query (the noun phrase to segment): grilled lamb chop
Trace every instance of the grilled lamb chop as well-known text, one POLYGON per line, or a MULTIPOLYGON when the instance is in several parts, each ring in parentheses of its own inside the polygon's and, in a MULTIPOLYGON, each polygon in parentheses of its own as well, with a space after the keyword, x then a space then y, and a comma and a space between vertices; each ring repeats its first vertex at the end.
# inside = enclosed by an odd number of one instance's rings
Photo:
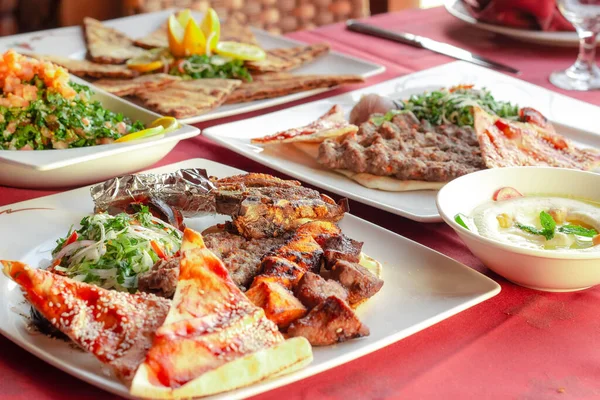
POLYGON ((352 239, 342 234, 330 236, 326 235, 322 236, 316 239, 317 241, 322 247, 324 251, 325 267, 329 269, 339 260, 344 260, 357 263, 360 259, 363 243, 352 239))
POLYGON ((295 295, 308 309, 312 309, 329 297, 331 296, 335 296, 347 302, 348 294, 345 288, 335 281, 331 280, 326 280, 317 274, 310 272, 306 272, 300 280, 294 290, 295 295))
POLYGON ((290 337, 301 336, 306 338, 314 346, 323 346, 345 341, 350 339, 370 335, 369 330, 358 318, 346 302, 335 296, 330 296, 310 311, 308 315, 292 323, 289 327, 287 333, 290 337))
POLYGON ((379 291, 383 285, 383 281, 368 270, 359 264, 342 260, 338 260, 332 268, 332 278, 340 282, 348 291, 348 300, 351 305, 354 305, 368 299, 379 291))

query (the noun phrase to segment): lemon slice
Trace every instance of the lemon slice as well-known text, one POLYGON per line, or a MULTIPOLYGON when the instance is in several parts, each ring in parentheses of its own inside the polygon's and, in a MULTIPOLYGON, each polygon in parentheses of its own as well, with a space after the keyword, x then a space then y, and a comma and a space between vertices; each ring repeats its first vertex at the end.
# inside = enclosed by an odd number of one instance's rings
POLYGON ((172 58, 169 53, 167 49, 153 49, 143 53, 141 55, 128 60, 126 64, 128 68, 142 73, 149 72, 162 68, 166 63, 168 64, 172 62, 172 58))
POLYGON ((222 41, 217 44, 216 49, 216 53, 223 56, 244 60, 253 61, 259 61, 265 59, 266 53, 262 49, 258 47, 253 45, 235 42, 227 41, 222 41))
POLYGON ((183 41, 185 33, 185 30, 175 15, 170 15, 168 21, 168 38, 169 48, 174 57, 181 57, 185 56, 185 53, 183 45, 183 41))
POLYGON ((136 132, 123 136, 115 141, 116 143, 127 142, 140 139, 147 138, 158 135, 164 133, 165 129, 162 125, 149 128, 136 132))
POLYGON ((179 128, 180 125, 176 119, 172 117, 160 117, 152 122, 150 125, 150 128, 161 126, 164 128, 164 133, 166 133, 174 130, 179 128))
POLYGON ((220 38, 220 23, 219 18, 215 10, 211 8, 209 8, 206 13, 200 27, 206 39, 206 49, 210 51, 215 51, 215 50, 220 38))
POLYGON ((183 41, 183 45, 185 56, 200 54, 204 54, 206 47, 206 39, 203 33, 195 20, 193 18, 189 19, 185 28, 185 32, 183 41))
POLYGON ((169 48, 174 57, 181 58, 192 55, 201 54, 205 54, 206 44, 206 37, 193 17, 190 10, 186 9, 177 14, 171 15, 168 20, 168 34, 169 48))

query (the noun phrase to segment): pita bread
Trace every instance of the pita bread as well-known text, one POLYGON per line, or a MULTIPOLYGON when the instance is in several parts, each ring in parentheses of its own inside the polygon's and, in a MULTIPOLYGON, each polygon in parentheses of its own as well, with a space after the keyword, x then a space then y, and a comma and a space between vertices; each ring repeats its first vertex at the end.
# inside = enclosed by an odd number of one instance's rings
POLYGON ((260 45, 257 40, 249 25, 246 23, 241 22, 236 16, 231 16, 221 24, 221 30, 220 41, 230 41, 242 43, 251 44, 260 47, 260 45))
POLYGON ((555 132, 551 124, 546 123, 542 126, 532 123, 524 123, 505 120, 490 114, 478 107, 473 107, 474 124, 484 161, 488 168, 519 166, 547 166, 588 170, 600 165, 600 152, 595 149, 584 149, 576 147, 573 143, 555 132))
POLYGON ((326 139, 345 135, 357 131, 358 127, 347 122, 344 116, 343 109, 338 105, 334 105, 329 111, 315 121, 307 125, 297 128, 290 129, 260 138, 251 139, 251 143, 256 144, 268 145, 298 142, 320 143, 326 139))
POLYGON ((128 68, 124 65, 116 65, 100 64, 86 60, 78 60, 52 55, 33 55, 31 56, 41 60, 52 62, 65 68, 71 73, 80 77, 106 78, 123 79, 132 79, 139 74, 135 71, 128 68))
POLYGON ((135 95, 142 101, 143 105, 161 114, 181 119, 203 114, 221 105, 229 94, 240 84, 240 80, 218 79, 199 79, 195 80, 185 80, 177 81, 154 90, 138 91, 135 95))
POLYGON ((264 99, 272 98, 315 89, 328 88, 345 84, 364 83, 364 78, 357 75, 292 75, 292 76, 275 80, 251 82, 245 82, 228 97, 225 103, 232 104, 264 99))
POLYGON ((166 21, 154 31, 149 34, 148 35, 138 39, 135 39, 133 42, 135 45, 145 49, 162 48, 169 48, 168 37, 168 27, 166 21))
POLYGON ((85 37, 88 50, 88 57, 95 62, 103 64, 121 64, 131 58, 141 55, 145 51, 138 47, 134 46, 133 41, 123 33, 107 26, 95 19, 86 16, 83 23, 85 37))
MULTIPOLYGON (((379 176, 367 173, 356 173, 348 170, 340 169, 335 169, 334 171, 351 179, 363 186, 373 189, 392 192, 399 192, 423 190, 440 190, 447 182, 432 182, 412 180, 402 180, 391 177, 379 176)), ((313 143, 295 142, 293 145, 315 160, 318 159, 319 143, 313 143)), ((375 272, 378 269, 372 269, 370 265, 361 261, 360 264, 375 272)))
POLYGON ((271 81, 275 80, 288 79, 293 76, 291 73, 285 72, 269 72, 271 73, 258 74, 252 75, 252 80, 255 81, 271 81))
POLYGON ((275 325, 266 318, 262 309, 253 305, 237 287, 230 277, 222 261, 207 249, 199 233, 186 228, 181 247, 182 257, 178 282, 172 305, 163 325, 157 330, 153 344, 133 380, 130 393, 135 396, 158 399, 193 398, 231 390, 263 380, 275 375, 301 368, 312 360, 312 349, 305 338, 285 340, 275 325))
POLYGON ((126 80, 120 79, 103 79, 94 82, 94 85, 110 93, 121 96, 133 95, 139 91, 154 90, 179 80, 181 79, 175 76, 161 73, 157 74, 144 75, 131 79, 126 80))
POLYGON ((265 59, 260 61, 249 61, 244 64, 250 70, 256 72, 278 72, 287 71, 296 68, 313 60, 320 56, 329 52, 330 46, 326 43, 319 43, 312 45, 306 45, 289 48, 282 48, 267 50, 267 55, 265 59))

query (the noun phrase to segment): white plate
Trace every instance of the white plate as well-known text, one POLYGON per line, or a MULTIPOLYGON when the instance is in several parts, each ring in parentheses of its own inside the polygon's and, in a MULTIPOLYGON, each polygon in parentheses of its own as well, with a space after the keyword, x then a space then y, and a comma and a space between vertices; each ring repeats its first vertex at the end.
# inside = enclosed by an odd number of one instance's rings
MULTIPOLYGON (((112 177, 138 171, 151 165, 165 157, 179 141, 200 134, 199 129, 188 125, 183 125, 178 129, 158 137, 124 143, 117 143, 80 148, 53 150, 20 151, 0 150, 0 185, 35 188, 51 188, 82 185, 105 180, 112 177)), ((120 113, 134 120, 140 120, 146 125, 161 116, 155 113, 94 87, 94 99, 100 101, 106 109, 120 113)), ((72 75, 72 81, 89 86, 89 83, 72 75)))
POLYGON ((341 105, 348 114, 363 94, 372 93, 399 98, 406 98, 411 95, 463 83, 471 83, 479 87, 487 87, 497 99, 511 101, 522 106, 530 106, 539 110, 554 123, 558 131, 580 143, 600 148, 600 137, 589 132, 599 133, 596 115, 600 112, 600 108, 485 68, 458 61, 408 75, 345 94, 245 120, 208 128, 201 133, 236 152, 267 166, 322 188, 372 206, 421 222, 437 222, 441 221, 435 202, 436 191, 388 192, 366 188, 345 177, 322 168, 314 161, 292 146, 276 147, 264 152, 262 147, 250 144, 250 139, 293 127, 298 127, 313 121, 335 104, 341 105))
MULTIPOLYGON (((0 38, 0 51, 5 51, 10 48, 14 48, 19 51, 58 55, 79 59, 85 58, 86 48, 81 27, 69 27, 0 38)), ((359 75, 365 78, 385 72, 385 67, 347 55, 341 54, 333 51, 316 60, 291 72, 294 74, 348 74, 359 75)), ((189 124, 240 114, 273 106, 289 102, 329 90, 325 88, 302 92, 276 98, 222 106, 208 113, 183 119, 180 121, 189 124)), ((138 15, 106 21, 103 23, 125 33, 132 38, 143 37, 158 28, 176 10, 170 9, 157 12, 138 15)), ((292 47, 302 43, 298 41, 252 28, 253 32, 261 46, 266 49, 292 47)), ((194 12, 195 19, 201 20, 203 14, 194 12)))
MULTIPOLYGON (((527 42, 564 47, 575 47, 579 46, 579 40, 578 35, 574 32, 548 32, 532 30, 513 28, 481 22, 472 16, 465 7, 461 0, 446 0, 445 3, 446 10, 455 17, 475 27, 480 29, 497 33, 527 42)), ((600 42, 600 38, 597 40, 600 42)))
MULTIPOLYGON (((380 292, 358 309, 358 314, 371 331, 371 336, 337 345, 314 349, 314 361, 306 368, 295 373, 218 396, 213 398, 237 398, 248 397, 310 376, 352 360, 393 343, 496 295, 501 289, 497 283, 472 269, 432 250, 354 216, 348 214, 341 223, 344 233, 357 240, 365 241, 364 252, 382 262, 384 285, 380 292)), ((37 267, 48 259, 57 238, 62 236, 85 215, 91 212, 93 205, 87 187, 76 190, 11 205, 0 209, 0 258, 21 260, 37 267)), ((15 283, 0 273, 0 333, 36 356, 69 373, 96 386, 128 398, 127 388, 118 380, 103 373, 99 362, 92 356, 73 349, 66 343, 28 332, 24 318, 18 312, 27 312, 23 298, 15 283)), ((236 169, 206 160, 194 159, 160 168, 155 172, 166 172, 184 168, 202 167, 208 170, 209 174, 221 177, 241 173, 236 169)), ((199 230, 214 224, 217 219, 208 217, 185 221, 190 227, 199 230)))

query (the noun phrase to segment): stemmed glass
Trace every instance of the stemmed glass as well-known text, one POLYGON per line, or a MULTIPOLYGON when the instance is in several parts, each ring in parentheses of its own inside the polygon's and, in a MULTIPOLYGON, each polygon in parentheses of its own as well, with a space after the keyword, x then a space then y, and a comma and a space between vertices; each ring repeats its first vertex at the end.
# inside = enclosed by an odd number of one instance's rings
POLYGON ((575 63, 570 67, 563 71, 557 71, 551 74, 549 78, 550 82, 561 89, 585 91, 595 89, 600 89, 600 69, 596 64, 595 56, 596 52, 596 41, 597 37, 600 32, 600 0, 557 0, 558 7, 564 17, 572 23, 578 34, 580 41, 579 55, 575 63))

